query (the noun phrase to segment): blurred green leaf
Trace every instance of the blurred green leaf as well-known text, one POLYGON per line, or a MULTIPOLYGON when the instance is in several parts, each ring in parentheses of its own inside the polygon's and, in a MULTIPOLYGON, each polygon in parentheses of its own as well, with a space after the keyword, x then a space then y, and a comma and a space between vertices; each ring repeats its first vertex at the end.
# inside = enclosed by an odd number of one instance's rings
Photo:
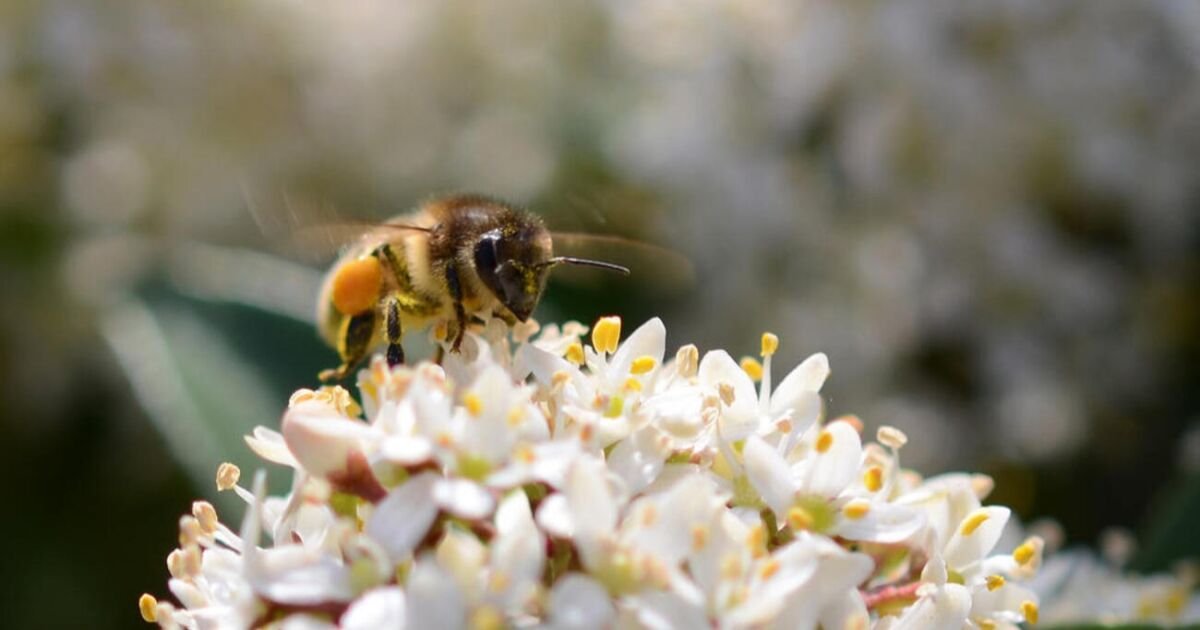
POLYGON ((1186 558, 1200 558, 1200 539, 1194 533, 1200 529, 1200 475, 1193 475, 1178 482, 1171 488, 1162 493, 1162 497, 1151 514, 1141 549, 1131 566, 1134 570, 1146 572, 1168 570, 1174 562, 1186 558))

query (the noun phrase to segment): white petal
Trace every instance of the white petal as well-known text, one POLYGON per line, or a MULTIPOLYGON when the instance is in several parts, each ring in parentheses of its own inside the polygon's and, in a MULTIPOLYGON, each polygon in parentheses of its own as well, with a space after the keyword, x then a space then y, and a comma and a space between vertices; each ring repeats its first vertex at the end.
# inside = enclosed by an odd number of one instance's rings
POLYGON ((803 463, 804 469, 807 473, 801 481, 801 486, 804 491, 828 498, 836 497, 844 488, 857 479, 862 456, 862 449, 860 436, 852 426, 845 422, 833 422, 822 428, 813 427, 819 431, 828 431, 833 440, 826 452, 811 451, 803 463))
POLYGON ((905 541, 918 532, 925 524, 924 513, 906 506, 873 501, 866 516, 858 519, 849 519, 842 516, 834 533, 851 540, 875 542, 889 544, 905 541))
POLYGON ((552 536, 560 538, 571 538, 574 534, 574 521, 566 498, 563 494, 556 493, 547 497, 539 504, 535 520, 542 529, 552 536))
POLYGON ((620 346, 613 356, 611 366, 613 375, 617 378, 623 379, 629 374, 633 360, 643 356, 648 356, 654 359, 656 366, 661 365, 665 349, 665 327, 661 319, 656 317, 647 321, 632 333, 620 346))
POLYGON ((457 516, 471 520, 483 518, 491 514, 495 501, 490 492, 477 483, 464 479, 443 479, 436 482, 433 487, 432 494, 435 503, 443 509, 457 516))
MULTIPOLYGON (((723 349, 706 353, 700 362, 698 376, 701 382, 708 387, 715 388, 722 384, 727 384, 733 388, 734 398, 733 403, 723 411, 723 415, 728 417, 725 421, 731 424, 738 424, 754 419, 758 410, 758 398, 754 383, 740 366, 723 349)), ((734 442, 746 436, 734 433, 731 426, 731 434, 724 437, 734 442)), ((749 431, 753 431, 754 427, 750 427, 749 431)))
POLYGON ((686 630, 711 627, 703 610, 691 604, 673 593, 667 592, 650 592, 633 598, 633 605, 636 611, 638 621, 647 628, 653 630, 686 630))
POLYGON ((828 358, 824 353, 818 353, 809 357, 788 374, 773 391, 771 408, 773 413, 789 407, 797 406, 796 402, 804 392, 818 392, 830 373, 828 358))
POLYGON ((429 439, 422 436, 392 436, 383 440, 380 453, 386 460, 404 466, 409 466, 429 461, 433 455, 433 446, 429 439))
POLYGON ((577 573, 573 573, 562 577, 556 583, 549 596, 549 626, 555 630, 586 630, 609 627, 615 615, 615 610, 606 590, 591 578, 577 573))
POLYGON ((407 626, 424 630, 458 630, 466 626, 466 603, 464 595, 453 578, 438 566, 436 562, 429 558, 422 558, 414 567, 407 583, 407 626))
POLYGON ((636 494, 654 481, 662 470, 665 462, 666 453, 658 447, 658 433, 652 428, 648 427, 634 433, 628 438, 619 442, 609 455, 607 461, 609 469, 625 483, 625 491, 630 494, 636 494))
POLYGON ((405 622, 405 593, 401 587, 382 587, 369 591, 354 602, 340 619, 342 630, 371 630, 382 628, 402 630, 405 622))
POLYGON ((980 509, 972 514, 986 514, 988 518, 974 528, 970 534, 964 535, 963 526, 973 516, 969 515, 958 526, 945 548, 944 557, 947 565, 952 568, 961 571, 982 560, 994 547, 1002 534, 1010 515, 1010 509, 999 506, 993 506, 980 509))
POLYGON ((796 488, 791 478, 791 471, 783 457, 773 448, 768 445, 760 438, 753 435, 747 438, 743 449, 744 467, 751 483, 768 506, 779 515, 785 515, 794 501, 796 488))
POLYGON ((960 630, 964 626, 971 608, 971 596, 965 587, 955 584, 948 584, 934 592, 922 597, 905 611, 895 623, 890 626, 890 630, 960 630))
POLYGON ((497 536, 492 545, 492 569, 508 577, 509 608, 520 606, 522 599, 540 578, 545 557, 545 540, 535 524, 526 494, 521 490, 516 490, 504 499, 496 513, 497 536))
POLYGON ((283 438, 292 454, 308 473, 321 478, 345 470, 352 453, 360 453, 363 440, 371 436, 371 428, 364 423, 344 417, 329 405, 316 402, 306 402, 291 406, 284 414, 281 425, 283 438))
POLYGON ((365 531, 388 552, 394 561, 401 562, 405 560, 408 553, 423 539, 439 511, 432 497, 433 487, 440 478, 432 473, 424 473, 409 480, 391 492, 378 504, 366 523, 365 531))
POLYGON ((608 482, 606 469, 602 461, 589 457, 577 459, 568 474, 565 493, 574 525, 574 537, 577 544, 586 545, 611 534, 615 526, 617 517, 617 506, 608 482))
POLYGON ((252 435, 244 437, 245 442, 254 452, 265 460, 299 469, 300 465, 292 454, 280 433, 266 427, 258 426, 253 431, 252 435))

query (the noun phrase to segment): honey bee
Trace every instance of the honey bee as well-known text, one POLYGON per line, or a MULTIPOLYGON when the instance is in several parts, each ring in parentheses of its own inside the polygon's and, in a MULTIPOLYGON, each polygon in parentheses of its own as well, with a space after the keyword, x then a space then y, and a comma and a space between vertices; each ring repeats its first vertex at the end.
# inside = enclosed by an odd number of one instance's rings
POLYGON ((389 365, 404 363, 403 333, 424 328, 435 322, 450 322, 451 351, 458 352, 470 318, 500 317, 510 325, 527 320, 540 301, 551 269, 560 264, 583 265, 629 274, 624 266, 596 260, 553 255, 553 236, 538 216, 498 200, 479 195, 457 195, 430 200, 410 215, 397 217, 370 230, 335 262, 324 280, 318 304, 317 322, 320 335, 338 351, 342 364, 319 374, 321 381, 343 380, 377 345, 384 344, 389 365))

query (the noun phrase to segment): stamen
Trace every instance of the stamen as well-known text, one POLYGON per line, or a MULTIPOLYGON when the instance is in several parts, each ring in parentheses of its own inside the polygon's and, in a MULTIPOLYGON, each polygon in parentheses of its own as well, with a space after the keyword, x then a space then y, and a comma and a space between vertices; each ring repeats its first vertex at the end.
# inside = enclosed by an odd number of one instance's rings
POLYGON ((810 513, 805 509, 799 506, 794 506, 787 511, 786 518, 787 522, 790 528, 796 531, 806 530, 811 528, 813 523, 813 519, 810 513))
POLYGON ((583 347, 580 342, 573 342, 566 348, 565 358, 570 362, 576 365, 583 365, 585 358, 583 347))
POLYGON ((154 624, 157 620, 157 608, 158 602, 152 595, 145 593, 140 596, 138 603, 140 614, 145 622, 154 624))
POLYGON ((761 338, 761 356, 765 357, 773 355, 777 351, 779 343, 779 338, 774 334, 766 331, 761 338))
POLYGON ((978 528, 981 525, 989 519, 989 514, 985 511, 981 509, 974 512, 964 519, 960 528, 960 532, 962 536, 971 536, 978 528))
POLYGON ((986 586, 988 590, 993 592, 1004 586, 1006 582, 1005 578, 998 574, 988 575, 986 579, 986 586))
POLYGON ((193 516, 196 518, 203 532, 210 535, 216 531, 218 523, 218 516, 214 507, 208 501, 194 501, 192 508, 193 516))
POLYGON ((779 560, 772 558, 762 565, 759 571, 759 576, 761 580, 765 581, 769 579, 779 571, 781 564, 779 560))
POLYGON ((315 399, 317 393, 310 389, 302 388, 294 392, 289 398, 288 406, 292 406, 315 399))
POLYGON ((737 553, 730 552, 722 559, 720 567, 721 576, 728 581, 733 581, 740 577, 742 572, 741 560, 737 553))
POLYGON ((657 360, 653 357, 647 355, 643 355, 635 359, 631 365, 631 374, 638 375, 647 373, 654 369, 657 365, 657 360))
POLYGON ((570 374, 564 370, 556 371, 552 376, 552 387, 557 388, 563 388, 570 379, 570 374))
POLYGON ((815 448, 818 453, 825 453, 829 451, 833 444, 834 440, 833 434, 827 430, 822 430, 818 436, 815 448))
POLYGON ((1012 557, 1020 566, 1027 566, 1036 560, 1043 545, 1041 539, 1035 536, 1027 539, 1013 551, 1012 557))
POLYGON ((683 378, 692 378, 697 374, 699 358, 698 348, 693 344, 689 344, 680 347, 676 354, 676 369, 679 376, 683 378))
POLYGON ((506 424, 511 428, 515 428, 519 426, 524 419, 524 408, 518 405, 511 408, 506 416, 506 424))
POLYGON ((523 444, 516 447, 514 451, 514 455, 516 459, 527 464, 533 463, 536 459, 535 451, 529 446, 525 444, 523 444))
POLYGON ((750 530, 746 539, 746 544, 749 548, 753 557, 758 558, 766 554, 767 534, 765 528, 762 523, 756 523, 750 530))
POLYGON ((735 400, 735 391, 732 385, 725 382, 723 382, 718 385, 718 393, 723 403, 727 406, 731 406, 735 400))
POLYGON ((226 462, 219 465, 216 477, 216 483, 219 491, 224 491, 233 488, 237 483, 240 477, 240 470, 236 465, 226 462))
POLYGON ((904 432, 892 426, 884 425, 879 428, 876 435, 877 441, 884 445, 894 449, 899 449, 907 443, 908 439, 904 432))
POLYGON ((870 510, 870 503, 864 499, 854 499, 847 503, 843 508, 843 513, 849 520, 858 520, 866 516, 870 510))
POLYGON ((876 492, 881 489, 883 473, 882 467, 875 465, 868 468, 863 475, 863 483, 867 490, 871 492, 876 492))
POLYGON ((705 547, 708 541, 709 531, 707 527, 703 525, 694 525, 691 530, 692 540, 692 551, 700 551, 705 547))
POLYGON ((488 605, 484 605, 477 608, 470 616, 468 627, 472 630, 502 630, 504 627, 504 620, 503 616, 495 607, 488 605))
POLYGON ((1038 624, 1039 608, 1035 602, 1026 600, 1021 605, 1021 610, 1026 620, 1031 624, 1038 624))
POLYGON ((754 381, 760 381, 763 376, 763 365, 755 359, 751 357, 744 357, 740 362, 740 366, 745 373, 754 381))
POLYGON ((855 415, 851 414, 837 418, 834 422, 843 422, 849 425, 855 429, 855 431, 861 435, 864 429, 864 425, 861 419, 855 415))
POLYGON ((598 352, 605 353, 613 353, 617 350, 621 329, 621 320, 619 316, 601 317, 593 328, 592 335, 592 345, 598 352))
POLYGON ((511 580, 507 573, 500 571, 493 572, 488 581, 488 589, 493 593, 500 593, 507 589, 511 581, 511 580))
POLYGON ((650 527, 657 521, 658 515, 657 509, 652 505, 647 505, 643 508, 640 519, 642 527, 650 527))
POLYGON ((469 392, 463 396, 463 403, 471 416, 476 417, 480 416, 483 410, 483 401, 475 392, 469 392))
POLYGON ((181 547, 186 547, 192 545, 198 544, 203 535, 203 531, 198 520, 193 516, 189 515, 185 515, 180 518, 179 525, 179 541, 181 547))
POLYGON ((631 377, 625 381, 623 386, 625 390, 634 392, 641 391, 643 387, 641 382, 635 378, 631 377))

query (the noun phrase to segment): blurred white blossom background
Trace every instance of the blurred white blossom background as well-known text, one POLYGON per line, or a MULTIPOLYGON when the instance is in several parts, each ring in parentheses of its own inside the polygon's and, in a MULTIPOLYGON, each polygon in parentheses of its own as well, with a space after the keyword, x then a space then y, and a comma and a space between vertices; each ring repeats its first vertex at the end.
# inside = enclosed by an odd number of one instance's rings
MULTIPOLYGON (((277 414, 296 382, 280 375, 311 373, 330 357, 301 324, 286 329, 278 344, 308 348, 313 363, 288 373, 290 358, 249 346, 244 336, 285 326, 272 319, 191 306, 231 302, 297 319, 308 313, 320 258, 298 256, 288 229, 323 217, 380 220, 440 191, 477 190, 530 205, 560 228, 620 234, 668 246, 693 260, 696 282, 680 289, 608 281, 594 289, 553 286, 539 316, 545 321, 618 312, 636 320, 660 313, 677 339, 751 354, 760 329, 786 333, 785 365, 822 350, 837 368, 826 389, 831 414, 851 411, 921 436, 905 454, 920 470, 984 469, 998 479, 996 500, 1029 517, 1046 513, 1063 521, 1068 535, 1088 542, 1107 524, 1144 528, 1159 487, 1174 475, 1200 419, 1193 369, 1200 349, 1200 180, 1200 5, 1190 2, 784 2, 712 0, 693 2, 278 0, 158 1, 1 0, 0 5, 0 256, 0 369, 9 387, 0 418, 15 470, 33 469, 67 451, 114 497, 139 488, 172 515, 190 494, 152 426, 177 444, 179 425, 220 416, 233 437, 277 414), (188 399, 191 365, 230 363, 239 363, 205 386, 239 405, 233 416, 188 399), (129 452, 153 453, 136 466, 129 452)), ((198 448, 183 465, 209 473, 217 461, 198 448)), ((98 493, 82 492, 75 505, 89 510, 98 493)), ((147 548, 147 572, 163 554, 147 548)))

